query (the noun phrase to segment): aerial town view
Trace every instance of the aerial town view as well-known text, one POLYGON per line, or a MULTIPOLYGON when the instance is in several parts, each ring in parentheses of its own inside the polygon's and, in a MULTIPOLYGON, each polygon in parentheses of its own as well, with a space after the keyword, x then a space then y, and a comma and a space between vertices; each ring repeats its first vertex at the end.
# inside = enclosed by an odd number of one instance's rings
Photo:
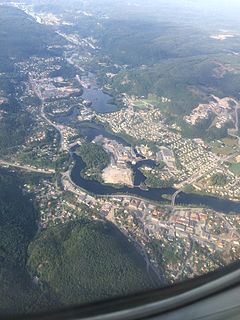
POLYGON ((90 302, 167 286, 214 271, 240 259, 240 30, 233 19, 224 32, 219 19, 212 23, 209 15, 209 24, 198 30, 198 17, 188 19, 191 30, 176 17, 162 13, 155 17, 154 4, 143 12, 143 1, 129 1, 127 12, 117 1, 115 5, 119 15, 107 5, 102 7, 94 1, 70 1, 67 11, 61 1, 51 5, 44 1, 16 1, 5 1, 0 4, 0 48, 4 48, 0 53, 0 267, 0 280, 7 278, 0 299, 0 311, 31 312, 90 302), (9 291, 9 284, 21 278, 29 285, 29 292, 22 296, 23 283, 18 282, 15 292, 9 291), (38 299, 39 303, 32 308, 32 299, 38 299), (136 14, 141 22, 133 19, 136 14))

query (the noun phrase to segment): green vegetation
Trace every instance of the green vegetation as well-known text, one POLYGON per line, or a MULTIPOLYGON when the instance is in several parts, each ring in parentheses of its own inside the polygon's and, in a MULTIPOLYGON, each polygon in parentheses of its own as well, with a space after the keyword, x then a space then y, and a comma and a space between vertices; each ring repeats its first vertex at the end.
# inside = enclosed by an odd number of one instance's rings
POLYGON ((2 260, 24 266, 26 258, 26 249, 29 243, 34 236, 37 230, 37 221, 38 215, 32 204, 28 196, 23 196, 21 189, 19 186, 21 182, 19 178, 0 173, 0 187, 1 191, 0 196, 0 227, 1 231, 0 234, 1 252, 0 256, 2 260))
MULTIPOLYGON (((53 227, 39 233, 38 237, 34 239, 38 226, 38 213, 27 195, 23 195, 21 186, 23 179, 14 174, 10 175, 5 171, 0 170, 0 278, 1 282, 0 297, 0 313, 29 313, 51 309, 61 306, 66 306, 85 303, 133 293, 152 288, 153 286, 147 272, 144 260, 127 240, 113 225, 103 222, 95 222, 87 220, 76 221, 53 227)), ((31 183, 39 182, 36 174, 27 176, 24 182, 31 183)))
POLYGON ((227 176, 223 174, 219 173, 215 173, 217 174, 212 175, 211 180, 211 184, 214 185, 222 186, 226 185, 227 181, 227 176))
POLYGON ((231 121, 221 128, 216 128, 213 124, 215 117, 214 113, 205 120, 194 126, 190 125, 183 119, 185 115, 190 114, 192 110, 201 103, 207 103, 211 100, 210 93, 219 97, 232 96, 238 99, 239 94, 237 89, 240 84, 240 73, 228 72, 218 77, 216 75, 216 71, 223 56, 218 54, 216 57, 202 56, 196 57, 186 57, 170 59, 164 59, 155 65, 146 67, 138 67, 121 71, 113 79, 111 83, 114 92, 122 93, 126 93, 130 96, 139 97, 145 97, 145 99, 134 99, 131 101, 139 107, 143 107, 144 105, 149 103, 159 108, 166 118, 167 123, 171 124, 175 123, 181 128, 182 136, 188 138, 202 138, 209 141, 225 138, 228 134, 228 130, 232 125, 231 121), (161 99, 164 97, 170 99, 164 104, 161 99))
POLYGON ((38 224, 37 226, 38 213, 31 202, 29 197, 23 194, 21 188, 21 180, 14 175, 10 175, 1 170, 0 173, 0 259, 0 279, 1 283, 0 292, 0 313, 5 313, 32 312, 47 309, 56 305, 54 299, 49 299, 49 292, 47 287, 43 291, 34 284, 32 279, 27 272, 26 268, 27 250, 29 244, 37 232, 38 224))
POLYGON ((174 178, 170 178, 169 180, 163 180, 158 177, 155 174, 149 173, 147 175, 146 173, 147 179, 146 178, 145 183, 148 187, 155 188, 166 188, 171 187, 173 186, 175 182, 174 178))
POLYGON ((113 81, 113 87, 120 92, 125 92, 131 95, 147 97, 150 94, 154 94, 159 97, 163 96, 171 99, 171 103, 168 104, 167 108, 171 113, 180 115, 189 113, 193 107, 202 101, 204 101, 203 97, 197 96, 189 86, 190 82, 194 86, 198 86, 204 81, 203 78, 211 78, 211 73, 214 68, 214 64, 210 61, 206 61, 205 59, 185 58, 187 59, 172 59, 164 60, 154 66, 143 69, 139 68, 128 71, 121 72, 113 81), (191 68, 191 74, 189 71, 191 68))
POLYGON ((189 194, 194 193, 196 192, 196 190, 193 186, 188 184, 188 186, 187 184, 184 188, 184 192, 187 193, 191 193, 189 194))
POLYGON ((8 112, 6 116, 4 116, 4 121, 0 121, 0 153, 3 154, 7 153, 9 148, 12 148, 19 145, 23 144, 27 136, 30 134, 33 122, 33 121, 29 113, 28 113, 18 106, 16 102, 8 103, 8 112))
POLYGON ((71 162, 71 160, 70 156, 68 152, 62 152, 58 157, 58 158, 55 163, 55 170, 58 171, 67 171, 71 162))
POLYGON ((215 141, 211 144, 212 152, 217 153, 215 154, 226 155, 231 155, 235 150, 236 152, 237 144, 237 140, 235 139, 231 139, 225 138, 227 139, 223 139, 220 143, 220 141, 215 141))
POLYGON ((151 177, 149 176, 145 182, 147 186, 148 186, 152 188, 168 188, 173 186, 175 181, 173 180, 175 179, 171 179, 166 181, 167 180, 162 180, 156 177, 152 176, 151 177))
POLYGON ((29 249, 29 257, 28 265, 34 275, 38 275, 40 279, 40 284, 46 282, 54 291, 58 300, 63 305, 70 305, 89 302, 132 293, 151 288, 150 280, 146 274, 145 267, 135 250, 111 224, 100 222, 93 222, 87 221, 81 221, 71 222, 64 225, 52 228, 42 232, 39 236, 31 245, 29 249))
POLYGON ((229 168, 235 175, 240 176, 240 163, 231 163, 229 166, 229 168))
POLYGON ((82 173, 86 178, 95 180, 102 181, 101 174, 102 170, 109 164, 109 156, 105 150, 99 145, 94 143, 84 143, 78 148, 76 153, 81 157, 84 162, 86 166, 83 172, 82 173))
POLYGON ((160 160, 157 162, 156 169, 161 170, 165 168, 166 166, 165 162, 160 160))
MULTIPOLYGON (((25 80, 22 75, 16 74, 13 64, 26 58, 27 60, 31 55, 37 54, 44 57, 49 56, 55 53, 48 50, 48 45, 58 43, 62 43, 61 38, 45 26, 37 23, 20 9, 8 6, 0 6, 0 79, 0 90, 4 96, 8 98, 8 102, 0 106, 0 109, 6 111, 3 121, 0 121, 0 150, 1 154, 6 154, 10 148, 14 153, 14 147, 23 144, 26 138, 31 132, 33 120, 28 112, 19 104, 15 98, 16 94, 15 89, 21 91, 19 84, 21 80, 25 80), (5 75, 1 72, 7 72, 5 75)), ((33 99, 30 103, 38 103, 37 99, 33 99)))
POLYGON ((37 23, 26 15, 23 11, 13 7, 1 6, 0 9, 0 49, 1 47, 0 56, 0 72, 7 72, 13 70, 13 63, 22 58, 27 58, 32 55, 37 54, 44 56, 49 54, 47 47, 50 44, 61 43, 60 37, 58 36, 47 27, 37 23))
POLYGON ((227 123, 226 125, 221 128, 217 128, 211 125, 214 120, 214 116, 210 116, 209 118, 193 126, 189 124, 184 120, 180 117, 181 118, 174 118, 173 116, 173 122, 175 121, 176 123, 181 129, 182 136, 186 138, 197 138, 199 137, 204 139, 210 142, 210 141, 222 139, 228 136, 228 128, 231 127, 231 123, 227 123))
MULTIPOLYGON (((200 29, 195 20, 196 16, 191 19, 188 9, 185 13, 188 12, 186 19, 196 25, 189 27, 185 27, 182 21, 174 22, 182 18, 183 10, 178 17, 172 14, 174 7, 170 10, 172 15, 166 23, 166 8, 159 9, 159 2, 154 10, 147 17, 149 5, 141 6, 145 10, 141 14, 135 6, 132 13, 119 7, 117 11, 117 17, 103 22, 104 33, 95 27, 94 33, 99 39, 103 52, 109 55, 113 62, 119 64, 126 64, 132 66, 151 65, 165 59, 188 57, 197 57, 205 54, 212 55, 216 55, 224 51, 226 47, 230 50, 239 49, 239 45, 234 38, 229 40, 227 44, 223 42, 212 41, 206 34, 204 28, 200 29), (125 12, 122 16, 118 12, 125 12)), ((82 30, 86 26, 82 26, 81 24, 79 29, 82 30)), ((200 23, 201 27, 204 24, 202 19, 200 23)), ((92 18, 87 22, 90 24, 92 18)), ((210 28, 206 28, 208 33, 210 28)))
POLYGON ((155 252, 159 265, 161 265, 163 260, 166 265, 173 264, 181 263, 184 257, 184 246, 180 238, 179 240, 178 238, 179 242, 165 242, 158 240, 154 240, 150 242, 149 247, 154 252, 155 252))

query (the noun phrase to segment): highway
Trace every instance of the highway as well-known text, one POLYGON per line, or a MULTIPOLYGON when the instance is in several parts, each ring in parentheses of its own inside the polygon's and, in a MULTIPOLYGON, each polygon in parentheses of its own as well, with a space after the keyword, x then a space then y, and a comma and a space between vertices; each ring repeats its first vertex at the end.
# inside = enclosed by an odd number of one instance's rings
POLYGON ((54 169, 44 170, 46 169, 40 169, 29 166, 19 164, 6 161, 2 160, 0 160, 0 166, 6 166, 13 167, 25 170, 25 171, 32 172, 48 174, 56 173, 54 169))
POLYGON ((40 99, 41 103, 40 115, 49 125, 53 127, 59 132, 60 136, 60 143, 59 152, 63 151, 64 147, 64 142, 63 135, 60 128, 54 123, 46 116, 45 111, 44 99, 40 91, 37 87, 34 81, 31 76, 31 74, 29 74, 29 79, 32 86, 32 88, 36 96, 40 99))
POLYGON ((45 121, 51 126, 52 126, 59 132, 60 136, 60 141, 59 152, 62 152, 64 148, 63 134, 62 133, 60 128, 49 119, 47 117, 45 113, 45 107, 42 99, 41 102, 41 108, 40 112, 42 119, 43 117, 45 121))

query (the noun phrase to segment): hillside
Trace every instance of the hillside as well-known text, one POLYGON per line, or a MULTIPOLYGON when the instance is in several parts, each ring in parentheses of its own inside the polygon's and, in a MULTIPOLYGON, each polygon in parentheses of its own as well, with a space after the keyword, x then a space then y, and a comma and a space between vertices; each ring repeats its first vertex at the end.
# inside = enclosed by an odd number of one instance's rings
POLYGON ((151 67, 143 68, 137 68, 127 71, 123 71, 116 76, 113 81, 113 88, 119 92, 125 92, 131 95, 142 96, 142 95, 155 94, 160 97, 162 96, 170 98, 171 102, 169 106, 164 106, 172 113, 183 115, 189 113, 194 106, 198 103, 208 101, 210 93, 221 97, 228 96, 233 96, 239 99, 239 90, 240 78, 239 65, 235 65, 234 57, 221 55, 215 56, 204 56, 188 58, 174 59, 167 59, 151 67), (220 75, 221 67, 226 68, 226 72, 220 75))
POLYGON ((22 180, 14 174, 10 174, 2 170, 0 174, 0 277, 1 284, 0 293, 0 313, 10 313, 34 312, 52 309, 65 305, 83 304, 85 303, 133 293, 153 288, 152 281, 147 273, 143 259, 115 227, 108 223, 90 221, 86 220, 71 222, 41 231, 36 238, 38 214, 29 197, 23 194, 21 188, 22 180))
POLYGON ((29 197, 23 195, 20 187, 21 181, 14 175, 10 175, 1 170, 0 175, 0 264, 0 313, 17 313, 38 311, 42 309, 47 309, 55 304, 54 299, 49 300, 48 290, 43 291, 34 284, 26 269, 27 249, 30 242, 33 238, 37 230, 37 219, 38 215, 31 202, 29 197))
POLYGON ((145 265, 142 259, 128 242, 114 227, 107 223, 100 222, 76 221, 62 226, 58 226, 47 230, 41 233, 37 239, 30 245, 28 265, 33 274, 39 276, 40 282, 46 282, 54 291, 59 302, 64 305, 70 305, 95 301, 117 296, 129 294, 148 289, 152 287, 151 281, 147 275, 145 265))
POLYGON ((45 26, 38 24, 33 18, 29 18, 24 12, 16 8, 7 6, 0 6, 0 49, 1 47, 0 56, 0 72, 7 72, 12 70, 14 62, 24 58, 27 58, 35 54, 45 56, 49 53, 47 49, 48 45, 58 44, 62 42, 59 37, 45 26))

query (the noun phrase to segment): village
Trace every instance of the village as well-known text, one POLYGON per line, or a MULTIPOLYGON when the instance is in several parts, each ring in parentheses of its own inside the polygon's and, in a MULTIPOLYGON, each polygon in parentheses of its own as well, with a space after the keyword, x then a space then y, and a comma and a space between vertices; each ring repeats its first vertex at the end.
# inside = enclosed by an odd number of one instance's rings
POLYGON ((229 122, 233 122, 234 120, 233 115, 234 107, 237 103, 235 100, 227 97, 221 99, 215 96, 212 96, 212 101, 208 104, 201 104, 192 111, 190 115, 185 117, 185 121, 193 126, 199 123, 204 120, 207 120, 211 115, 215 115, 214 126, 217 128, 221 128, 229 122))
POLYGON ((169 205, 160 205, 153 202, 132 196, 122 195, 96 197, 88 194, 73 183, 66 173, 62 178, 63 189, 61 190, 49 179, 43 178, 38 185, 24 185, 27 191, 36 193, 36 200, 40 207, 41 218, 40 223, 41 228, 52 226, 83 217, 90 219, 105 219, 116 225, 134 243, 140 245, 142 252, 147 255, 157 271, 164 264, 168 281, 173 282, 208 272, 239 258, 240 231, 240 218, 236 215, 228 215, 215 212, 209 209, 182 207, 173 207, 169 205))

